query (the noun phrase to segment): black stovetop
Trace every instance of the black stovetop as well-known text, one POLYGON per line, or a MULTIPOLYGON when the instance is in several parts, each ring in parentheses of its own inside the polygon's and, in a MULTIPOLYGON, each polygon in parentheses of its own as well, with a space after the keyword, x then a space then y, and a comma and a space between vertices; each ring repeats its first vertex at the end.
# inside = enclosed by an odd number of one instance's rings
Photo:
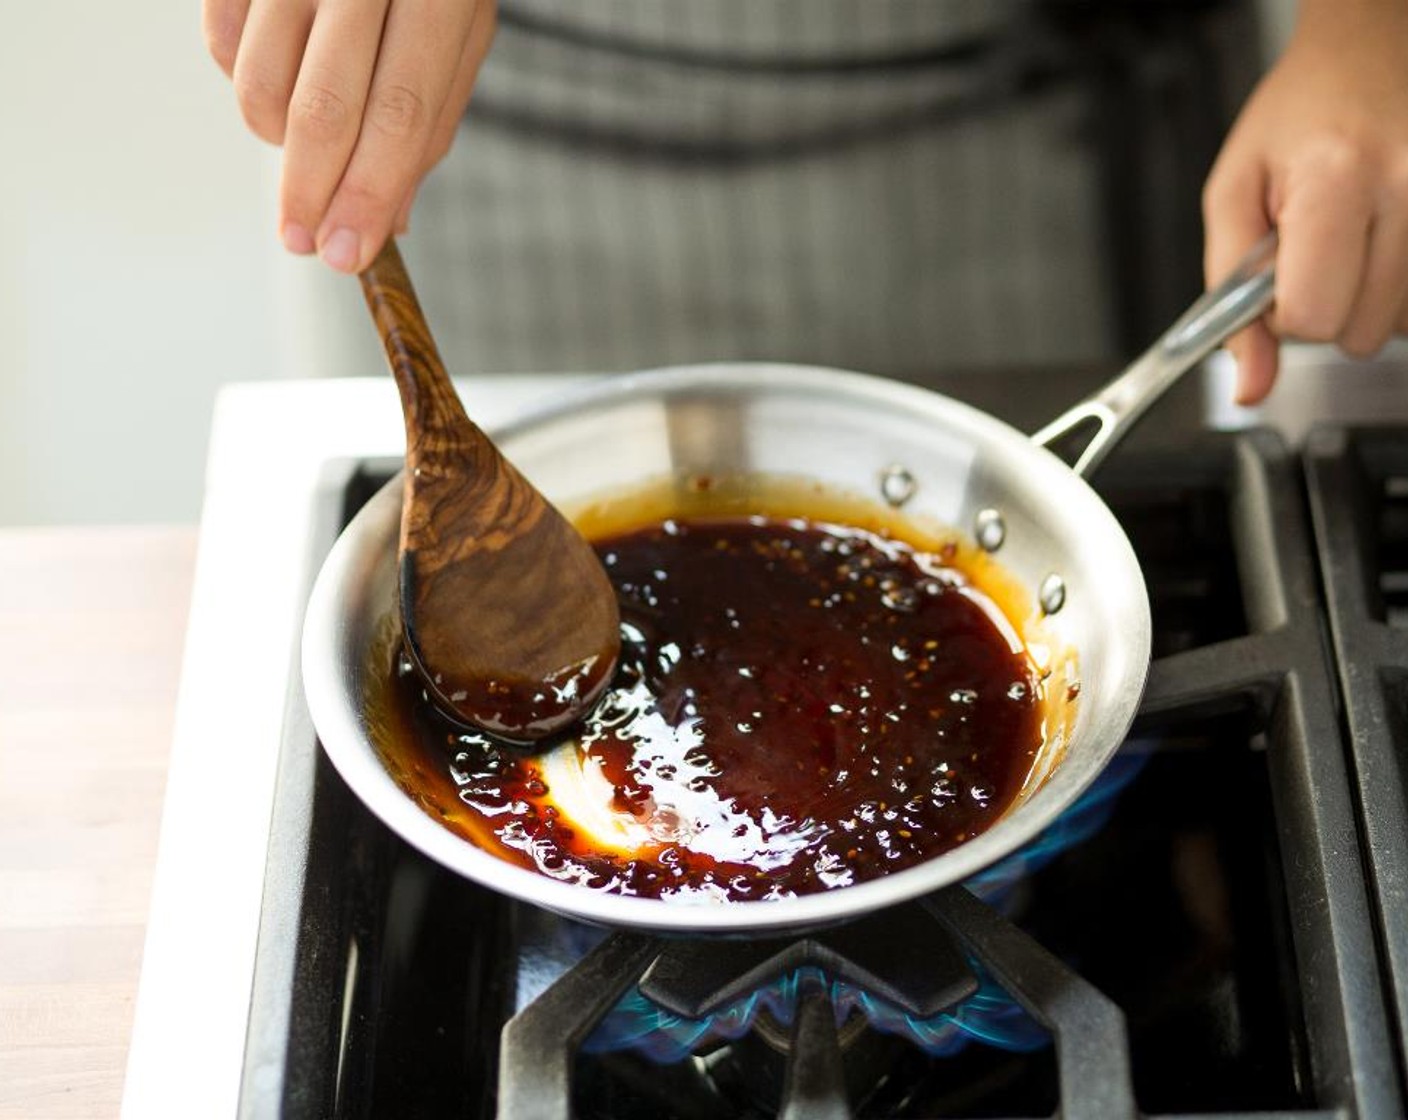
MULTIPOLYGON (((281 758, 240 1110, 250 1117, 800 1117, 1393 1116, 1402 1115, 1404 1010, 1408 1005, 1408 837, 1402 757, 1408 653, 1398 628, 1408 604, 1408 433, 1322 432, 1313 437, 1306 457, 1324 591, 1300 462, 1270 433, 1204 438, 1175 450, 1116 454, 1097 483, 1131 537, 1151 588, 1156 654, 1141 716, 1116 761, 1078 807, 1038 842, 969 884, 810 938, 745 942, 664 941, 581 926, 468 884, 411 850, 363 809, 323 757, 304 718, 290 718, 281 758)), ((385 478, 385 464, 365 464, 326 502, 345 520, 385 478)))

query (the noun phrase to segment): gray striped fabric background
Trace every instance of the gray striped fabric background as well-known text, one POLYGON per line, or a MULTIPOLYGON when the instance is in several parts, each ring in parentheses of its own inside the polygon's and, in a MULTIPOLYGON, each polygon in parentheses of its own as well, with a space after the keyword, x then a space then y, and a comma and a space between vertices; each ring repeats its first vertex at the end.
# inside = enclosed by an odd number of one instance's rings
MULTIPOLYGON (((1019 94, 1020 78, 1038 40, 1022 0, 501 0, 501 27, 452 155, 424 185, 405 245, 410 267, 451 371, 618 370, 718 359, 810 361, 902 376, 958 367, 1102 362, 1113 354, 1092 160, 1086 142, 1087 93, 1060 82, 1019 94)), ((305 291, 322 320, 350 303, 316 296, 317 280, 305 291)), ((353 372, 333 341, 325 372, 353 372)))

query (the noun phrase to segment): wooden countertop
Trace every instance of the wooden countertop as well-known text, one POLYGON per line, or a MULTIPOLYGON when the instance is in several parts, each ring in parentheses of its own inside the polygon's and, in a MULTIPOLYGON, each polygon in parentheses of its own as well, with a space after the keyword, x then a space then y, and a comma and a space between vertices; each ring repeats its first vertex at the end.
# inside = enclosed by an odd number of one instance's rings
POLYGON ((194 527, 0 529, 0 1120, 90 1119, 117 1116, 140 966, 195 552, 194 527))

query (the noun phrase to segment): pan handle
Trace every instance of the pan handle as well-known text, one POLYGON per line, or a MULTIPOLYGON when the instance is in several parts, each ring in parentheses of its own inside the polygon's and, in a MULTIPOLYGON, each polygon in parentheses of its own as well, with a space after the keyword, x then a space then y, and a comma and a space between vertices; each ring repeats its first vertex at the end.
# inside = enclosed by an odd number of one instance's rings
POLYGON ((1222 284, 1200 297, 1157 342, 1108 385, 1044 426, 1031 437, 1033 443, 1048 448, 1094 423, 1096 430, 1074 462, 1073 471, 1087 478, 1148 408, 1187 370, 1196 364, 1231 335, 1263 315, 1274 299, 1274 269, 1278 238, 1274 229, 1257 243, 1222 284))

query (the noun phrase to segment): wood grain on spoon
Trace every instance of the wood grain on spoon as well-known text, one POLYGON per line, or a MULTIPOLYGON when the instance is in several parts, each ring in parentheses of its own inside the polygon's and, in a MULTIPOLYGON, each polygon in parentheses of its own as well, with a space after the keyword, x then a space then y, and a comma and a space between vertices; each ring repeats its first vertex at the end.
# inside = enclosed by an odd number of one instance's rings
POLYGON ((612 678, 620 651, 619 616, 615 593, 593 550, 576 529, 509 463, 466 413, 443 366, 394 241, 390 240, 360 279, 401 396, 408 440, 400 544, 400 598, 405 643, 439 706, 460 721, 508 739, 532 742, 560 733, 586 713, 612 678))

